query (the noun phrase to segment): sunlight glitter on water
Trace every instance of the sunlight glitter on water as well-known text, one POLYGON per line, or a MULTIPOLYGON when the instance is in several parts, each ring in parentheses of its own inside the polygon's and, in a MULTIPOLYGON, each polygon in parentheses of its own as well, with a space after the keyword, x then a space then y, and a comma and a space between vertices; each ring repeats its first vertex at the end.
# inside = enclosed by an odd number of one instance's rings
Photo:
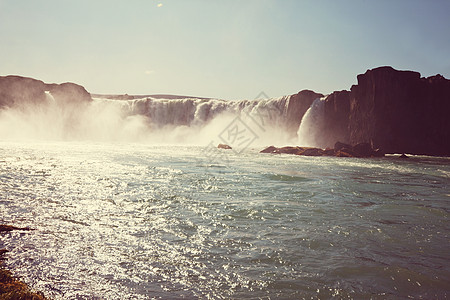
POLYGON ((448 159, 419 157, 406 162, 389 157, 385 159, 343 159, 264 155, 252 150, 239 155, 230 153, 230 163, 207 163, 202 147, 151 146, 143 145, 72 143, 37 144, 1 143, 0 150, 3 159, 0 163, 2 222, 37 228, 31 233, 14 232, 0 236, 0 243, 11 251, 7 265, 33 287, 56 299, 97 298, 111 299, 186 298, 231 298, 354 297, 397 297, 418 296, 435 298, 448 295, 449 270, 447 249, 449 232, 448 223, 449 212, 448 159))

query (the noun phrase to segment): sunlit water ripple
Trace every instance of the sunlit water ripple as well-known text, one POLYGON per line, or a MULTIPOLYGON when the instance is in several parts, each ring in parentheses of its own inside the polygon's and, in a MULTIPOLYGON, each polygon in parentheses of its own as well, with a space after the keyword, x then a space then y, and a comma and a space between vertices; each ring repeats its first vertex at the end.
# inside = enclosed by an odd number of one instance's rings
POLYGON ((445 298, 450 294, 450 228, 449 224, 450 196, 450 159, 415 157, 405 160, 390 157, 379 159, 357 159, 258 154, 256 149, 237 154, 223 149, 220 159, 211 162, 211 156, 201 147, 171 146, 154 146, 139 144, 47 143, 30 144, 1 142, 0 147, 0 202, 2 223, 36 228, 31 232, 17 231, 0 235, 0 247, 10 250, 6 264, 17 275, 34 288, 55 299, 120 299, 237 298, 268 299, 309 298, 445 298))

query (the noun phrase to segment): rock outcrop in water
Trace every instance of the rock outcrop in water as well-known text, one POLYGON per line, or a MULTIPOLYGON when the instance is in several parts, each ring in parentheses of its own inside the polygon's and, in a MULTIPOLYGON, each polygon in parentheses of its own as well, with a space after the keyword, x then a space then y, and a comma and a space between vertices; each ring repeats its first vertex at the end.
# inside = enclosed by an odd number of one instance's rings
POLYGON ((374 149, 367 143, 363 143, 352 146, 341 142, 337 142, 333 148, 328 148, 324 149, 313 147, 303 147, 293 146, 279 147, 270 146, 260 151, 260 153, 283 154, 289 154, 305 156, 325 156, 348 157, 357 157, 361 158, 372 157, 383 157, 384 153, 378 149, 374 149))
POLYGON ((53 84, 47 84, 39 80, 18 76, 0 76, 0 108, 7 107, 18 107, 27 106, 30 104, 40 104, 46 102, 46 91, 50 92, 57 102, 63 104, 74 103, 84 103, 92 101, 91 96, 82 86, 73 83, 53 84))
POLYGON ((232 147, 226 144, 218 144, 217 148, 221 149, 225 149, 228 150, 232 149, 232 147))

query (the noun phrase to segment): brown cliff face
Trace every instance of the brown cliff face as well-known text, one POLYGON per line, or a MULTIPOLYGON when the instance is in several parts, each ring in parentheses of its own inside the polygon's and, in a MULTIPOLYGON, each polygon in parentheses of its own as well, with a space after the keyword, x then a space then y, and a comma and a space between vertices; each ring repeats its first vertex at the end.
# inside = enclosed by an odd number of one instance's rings
POLYGON ((53 84, 46 84, 39 80, 18 76, 0 76, 0 108, 5 107, 25 107, 31 104, 37 104, 44 103, 46 99, 45 91, 50 91, 55 100, 60 104, 77 103, 84 103, 92 101, 90 94, 81 86, 73 83, 53 84))
POLYGON ((302 118, 311 105, 315 99, 323 97, 323 94, 319 94, 314 92, 310 90, 303 90, 298 93, 290 96, 289 100, 287 104, 286 122, 287 126, 287 130, 294 136, 296 135, 302 118))
POLYGON ((389 67, 382 67, 367 71, 364 75, 358 75, 358 84, 351 88, 350 96, 349 133, 351 144, 366 142, 370 143, 374 148, 380 148, 387 153, 403 153, 437 155, 450 155, 450 81, 439 75, 427 78, 421 78, 419 73, 408 71, 399 71, 389 67))
POLYGON ((30 78, 26 78, 18 76, 6 76, 4 77, 0 77, 0 108, 5 107, 14 107, 18 106, 27 105, 31 103, 36 104, 41 103, 45 101, 45 84, 41 81, 34 79, 30 78))
POLYGON ((91 95, 88 93, 84 87, 73 83, 64 83, 60 84, 49 84, 46 86, 56 100, 67 104, 70 103, 74 104, 79 103, 84 103, 92 101, 91 95))

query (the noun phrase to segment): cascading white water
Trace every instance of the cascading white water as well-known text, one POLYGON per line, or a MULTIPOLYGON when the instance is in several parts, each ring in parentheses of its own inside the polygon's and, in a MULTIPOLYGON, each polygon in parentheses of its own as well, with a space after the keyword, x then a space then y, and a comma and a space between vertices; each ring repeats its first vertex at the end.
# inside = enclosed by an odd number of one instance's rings
MULTIPOLYGON (((292 135, 286 132, 286 119, 289 96, 263 100, 228 101, 215 99, 188 98, 182 99, 165 99, 147 98, 131 100, 118 100, 95 98, 89 103, 69 103, 53 97, 50 92, 46 92, 45 101, 39 104, 21 109, 11 108, 0 110, 0 137, 17 139, 86 140, 115 141, 134 141, 156 143, 185 143, 203 145, 213 141, 219 143, 235 140, 229 137, 234 129, 238 133, 245 131, 253 136, 246 136, 255 140, 252 145, 281 145, 291 142, 288 138, 292 135)), ((238 139, 239 143, 245 140, 238 139)))
POLYGON ((45 94, 45 101, 40 104, 34 104, 24 109, 16 109, 12 108, 0 110, 0 137, 8 139, 83 140, 114 141, 204 145, 211 142, 216 143, 261 146, 275 145, 280 146, 288 145, 319 146, 316 139, 323 131, 323 121, 324 99, 316 99, 304 115, 296 134, 288 130, 288 108, 290 96, 261 100, 251 100, 229 101, 214 99, 186 98, 180 99, 162 99, 149 97, 131 100, 115 100, 103 98, 94 98, 92 102, 75 104, 55 99, 48 90, 45 94), (237 135, 244 132, 242 136, 237 135))
POLYGON ((147 98, 131 100, 116 100, 95 98, 90 108, 92 114, 98 115, 94 121, 88 119, 91 128, 104 128, 103 124, 108 124, 109 131, 103 131, 98 138, 106 138, 108 132, 113 135, 108 139, 115 137, 121 140, 125 136, 129 139, 143 139, 151 142, 188 143, 203 143, 208 142, 217 137, 224 131, 233 126, 235 119, 239 117, 240 133, 245 127, 257 140, 255 144, 279 144, 286 143, 289 135, 283 130, 286 120, 286 107, 290 96, 277 98, 264 100, 255 100, 229 101, 214 99, 187 98, 183 99, 163 99, 147 98), (92 124, 97 122, 101 120, 100 124, 92 124), (124 129, 127 133, 123 133, 124 129))
POLYGON ((303 146, 316 147, 320 147, 317 140, 318 136, 323 132, 324 109, 325 97, 321 98, 317 98, 312 104, 305 114, 302 119, 297 133, 299 145, 303 146))

